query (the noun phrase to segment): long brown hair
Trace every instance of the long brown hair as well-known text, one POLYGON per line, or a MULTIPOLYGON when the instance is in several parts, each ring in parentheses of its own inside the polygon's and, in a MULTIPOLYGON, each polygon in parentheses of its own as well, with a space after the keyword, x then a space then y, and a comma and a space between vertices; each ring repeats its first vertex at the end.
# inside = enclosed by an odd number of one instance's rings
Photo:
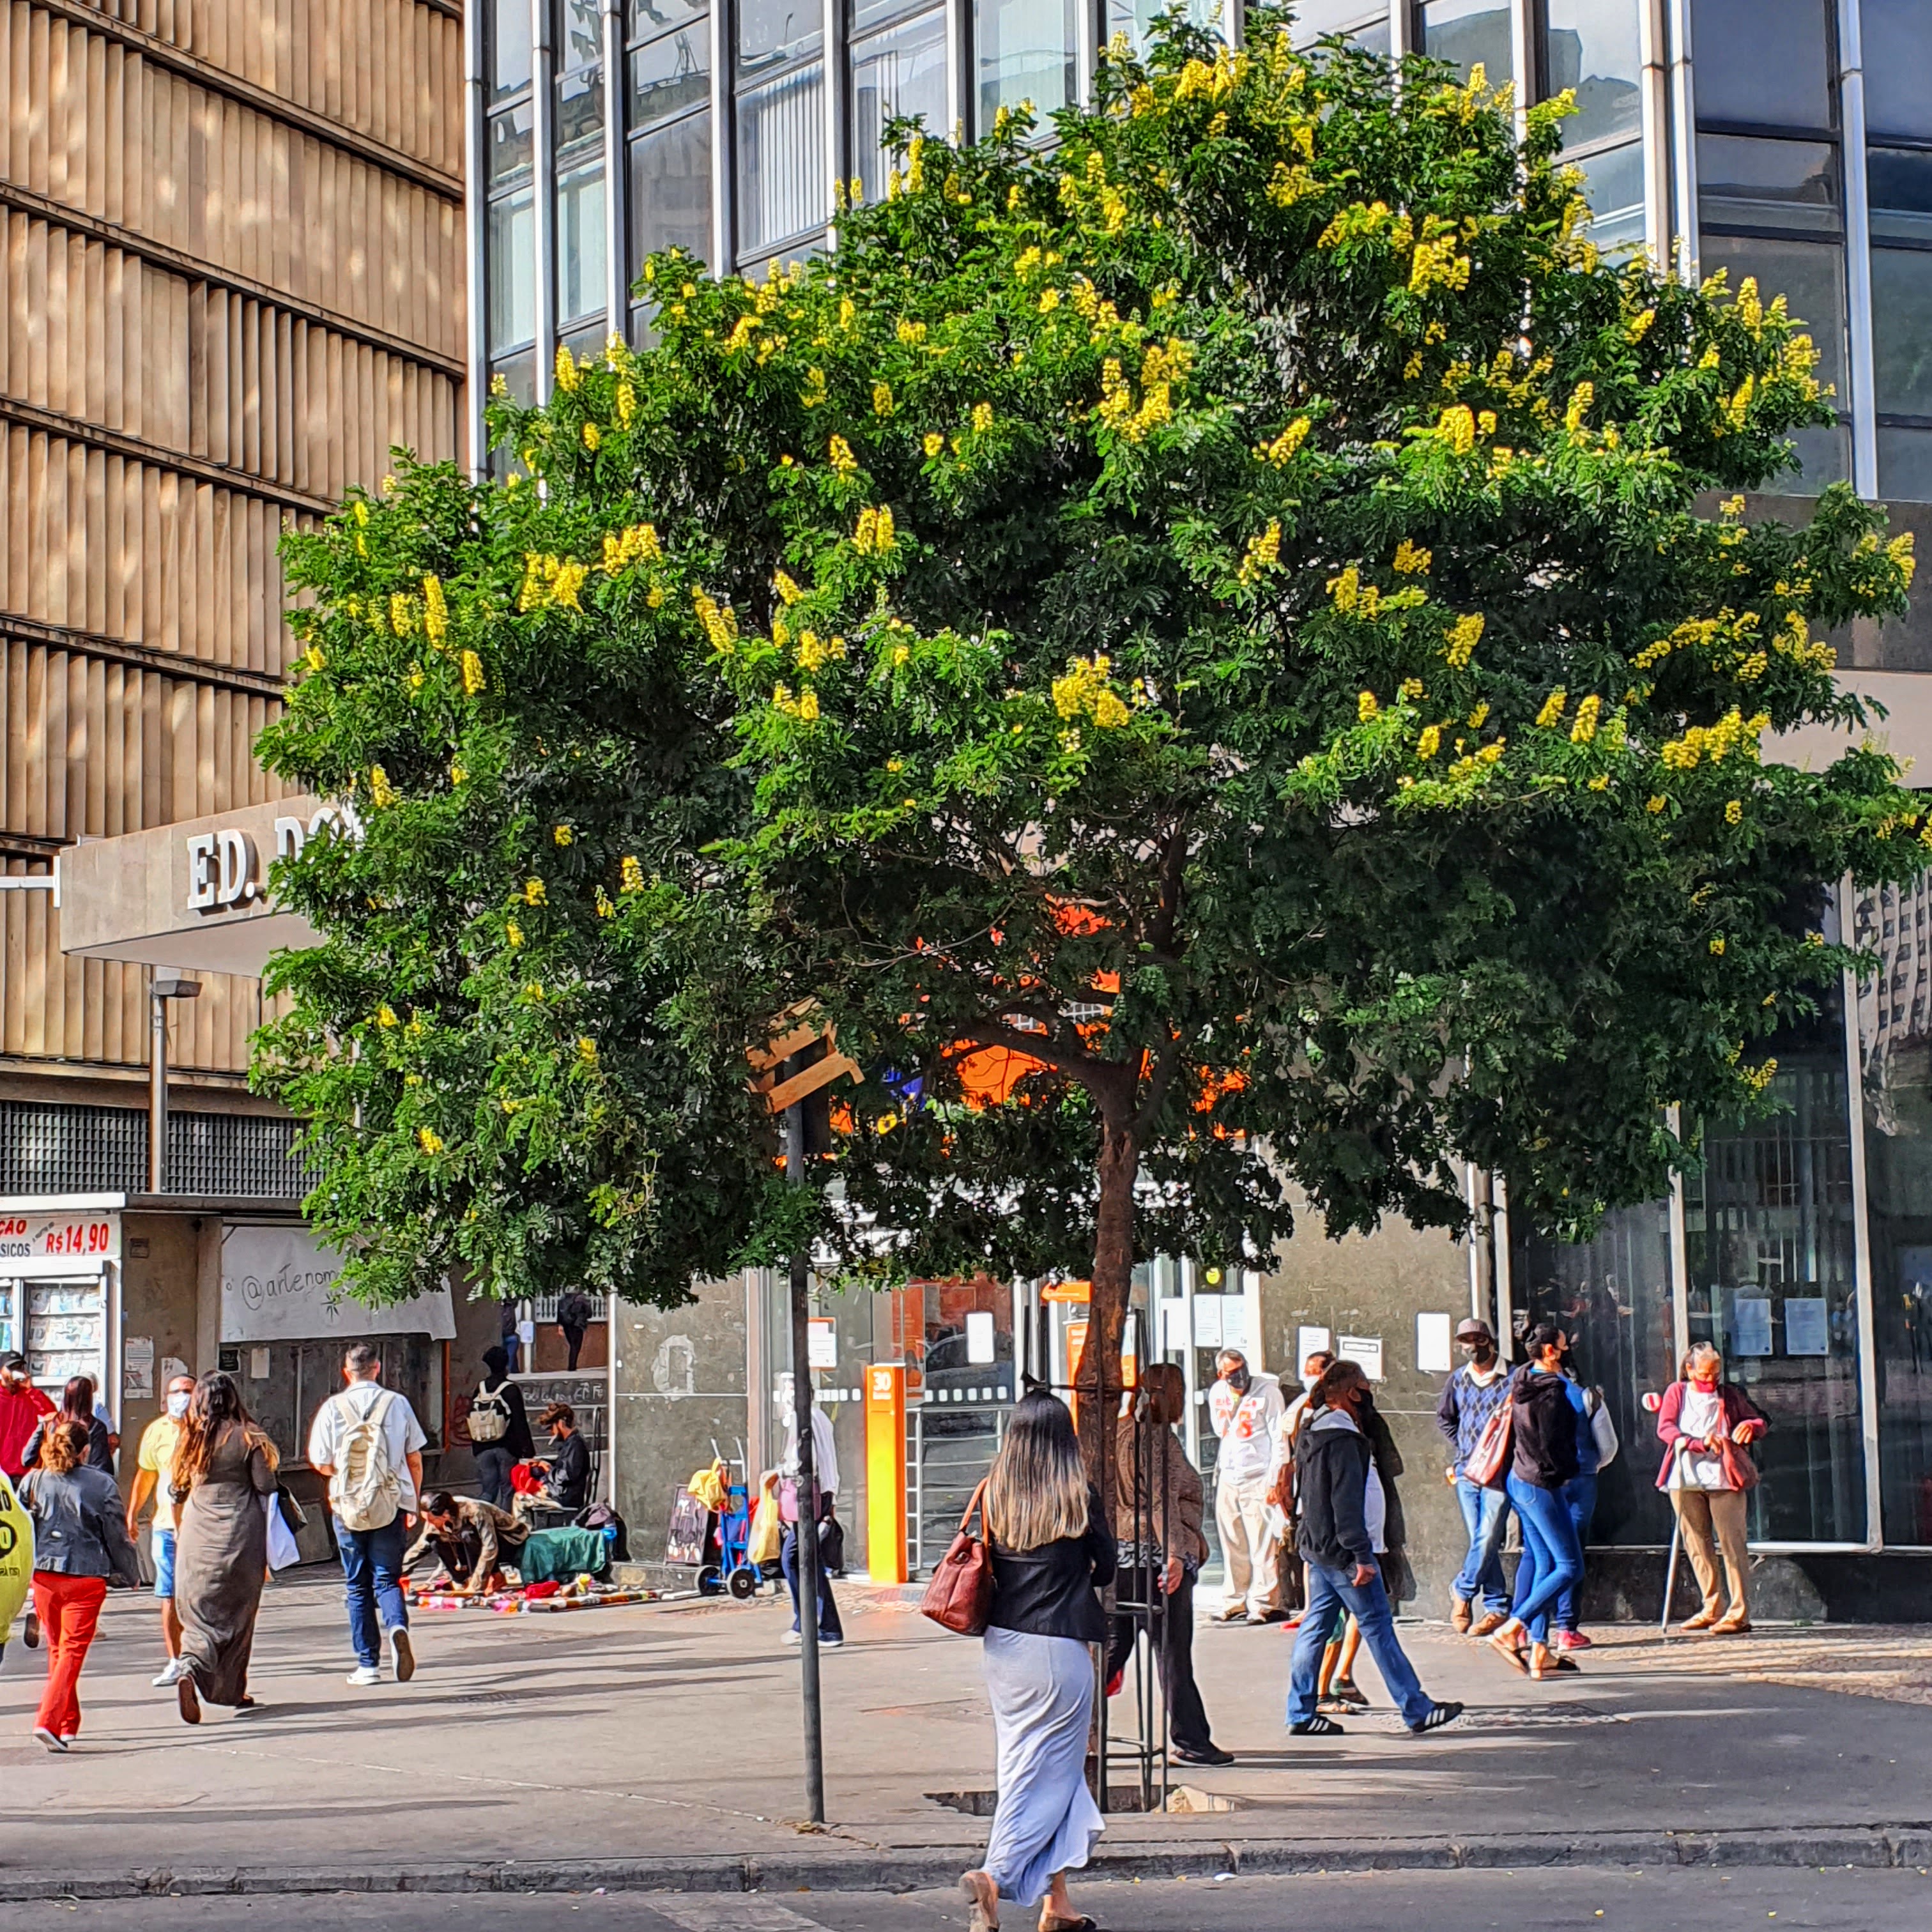
POLYGON ((1004 1442, 988 1478, 984 1502, 985 1527, 1000 1547, 1016 1554, 1085 1534, 1088 1522, 1088 1490, 1071 1414, 1065 1404, 1047 1390, 1036 1390, 1024 1396, 1011 1413, 1004 1442))
POLYGON ((181 1424, 170 1477, 177 1497, 185 1497, 206 1474, 217 1443, 225 1427, 233 1423, 242 1426, 248 1450, 262 1449, 273 1468, 279 1460, 273 1442, 249 1414, 233 1378, 217 1370, 202 1375, 196 1382, 187 1413, 181 1424))
POLYGON ((71 1377, 64 1385, 60 1413, 90 1428, 94 1418, 95 1385, 92 1378, 83 1374, 71 1377))
POLYGON ((89 1443, 89 1431, 85 1425, 70 1418, 58 1420, 43 1432, 39 1466, 52 1474, 71 1472, 85 1460, 89 1443))

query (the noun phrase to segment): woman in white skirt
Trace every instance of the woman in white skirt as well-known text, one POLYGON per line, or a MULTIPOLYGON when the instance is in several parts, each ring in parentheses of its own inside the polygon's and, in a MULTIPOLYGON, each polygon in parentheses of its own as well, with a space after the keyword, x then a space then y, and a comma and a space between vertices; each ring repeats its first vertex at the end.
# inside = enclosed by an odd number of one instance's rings
POLYGON ((1070 1412, 1051 1393, 1035 1390, 1016 1404, 988 1480, 982 1516, 996 1588, 984 1644, 984 1671, 996 1726, 998 1801, 984 1865, 962 1876, 961 1888, 973 1900, 970 1932, 997 1932, 1002 1898, 1027 1909, 1041 1900, 1040 1932, 1094 1932, 1094 1921, 1076 1912, 1065 1886, 1067 1869, 1084 1866, 1104 1822, 1085 1782, 1085 1762, 1092 1718, 1095 1666, 1089 1646, 1106 1641, 1107 1622, 1096 1592, 1113 1577, 1116 1546, 1099 1497, 1085 1479, 1070 1412))

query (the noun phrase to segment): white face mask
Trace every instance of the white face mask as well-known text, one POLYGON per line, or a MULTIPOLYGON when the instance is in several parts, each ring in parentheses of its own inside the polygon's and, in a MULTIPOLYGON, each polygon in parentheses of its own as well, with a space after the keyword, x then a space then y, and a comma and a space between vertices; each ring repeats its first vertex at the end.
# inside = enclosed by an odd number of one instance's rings
POLYGON ((188 1412, 191 1399, 191 1392, 178 1391, 169 1394, 166 1399, 166 1408, 170 1417, 177 1420, 184 1418, 188 1412))

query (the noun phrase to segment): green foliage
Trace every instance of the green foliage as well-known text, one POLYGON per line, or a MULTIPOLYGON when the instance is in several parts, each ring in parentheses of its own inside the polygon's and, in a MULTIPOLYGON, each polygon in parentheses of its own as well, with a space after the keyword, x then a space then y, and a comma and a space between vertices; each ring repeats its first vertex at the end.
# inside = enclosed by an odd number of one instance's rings
POLYGON ((1116 46, 1094 112, 1063 114, 1049 152, 1020 119, 958 152, 912 133, 883 202, 842 212, 836 259, 719 280, 674 254, 647 265, 658 344, 560 368, 546 408, 491 412, 528 476, 477 488, 424 470, 290 548, 310 668, 264 752, 274 769, 362 807, 362 838, 326 844, 286 882, 328 942, 278 968, 292 1007, 264 1036, 262 1078, 316 1121, 325 1223, 369 1233, 362 1282, 385 1293, 458 1256, 508 1286, 587 1270, 626 1292, 674 1296, 692 1274, 787 1250, 808 1226, 857 1274, 1091 1265, 1115 1306, 1134 1255, 1159 1246, 1262 1262, 1290 1227, 1288 1181, 1340 1232, 1390 1214, 1454 1226, 1466 1157, 1504 1172, 1518 1210, 1552 1228, 1660 1190, 1674 1151, 1658 1110, 1727 1118, 1766 1105, 1766 1045, 1840 970, 1818 935, 1821 880, 1905 876, 1925 861, 1916 806, 1876 752, 1804 773, 1760 755, 1771 734, 1858 715, 1814 630, 1903 608, 1910 546, 1842 489, 1797 527, 1700 513, 1712 493, 1761 487, 1787 461, 1789 433, 1828 416, 1799 326, 1754 287, 1691 289, 1596 254, 1552 112, 1535 110, 1525 141, 1485 90, 1336 46, 1304 57, 1270 16, 1234 55, 1176 26, 1143 64, 1116 46), (869 1077, 847 1096, 836 1186, 786 1198, 742 1059, 772 1013, 814 998, 869 1077))

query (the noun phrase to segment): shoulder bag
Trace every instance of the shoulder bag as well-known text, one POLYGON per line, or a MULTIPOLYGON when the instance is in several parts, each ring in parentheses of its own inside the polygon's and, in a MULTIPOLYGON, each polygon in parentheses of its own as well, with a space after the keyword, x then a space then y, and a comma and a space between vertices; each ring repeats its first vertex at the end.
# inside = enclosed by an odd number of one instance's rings
POLYGON ((1501 1486, 1508 1468, 1513 1452, 1513 1400, 1506 1399, 1485 1425, 1475 1447, 1464 1466, 1465 1479, 1484 1487, 1501 1486))
POLYGON ((1602 1389, 1596 1388, 1591 1391, 1592 1406, 1587 1421, 1597 1457, 1597 1467, 1599 1471, 1609 1466, 1618 1455, 1620 1443, 1613 1420, 1610 1414, 1602 1389))
POLYGON ((927 1586, 921 1606, 922 1613, 951 1632, 970 1636, 983 1636, 988 1625, 995 1588, 992 1562, 984 1537, 982 1502, 986 1484, 983 1480, 974 1491, 961 1521, 959 1529, 927 1586), (977 1511, 982 1517, 976 1534, 968 1526, 977 1511))

